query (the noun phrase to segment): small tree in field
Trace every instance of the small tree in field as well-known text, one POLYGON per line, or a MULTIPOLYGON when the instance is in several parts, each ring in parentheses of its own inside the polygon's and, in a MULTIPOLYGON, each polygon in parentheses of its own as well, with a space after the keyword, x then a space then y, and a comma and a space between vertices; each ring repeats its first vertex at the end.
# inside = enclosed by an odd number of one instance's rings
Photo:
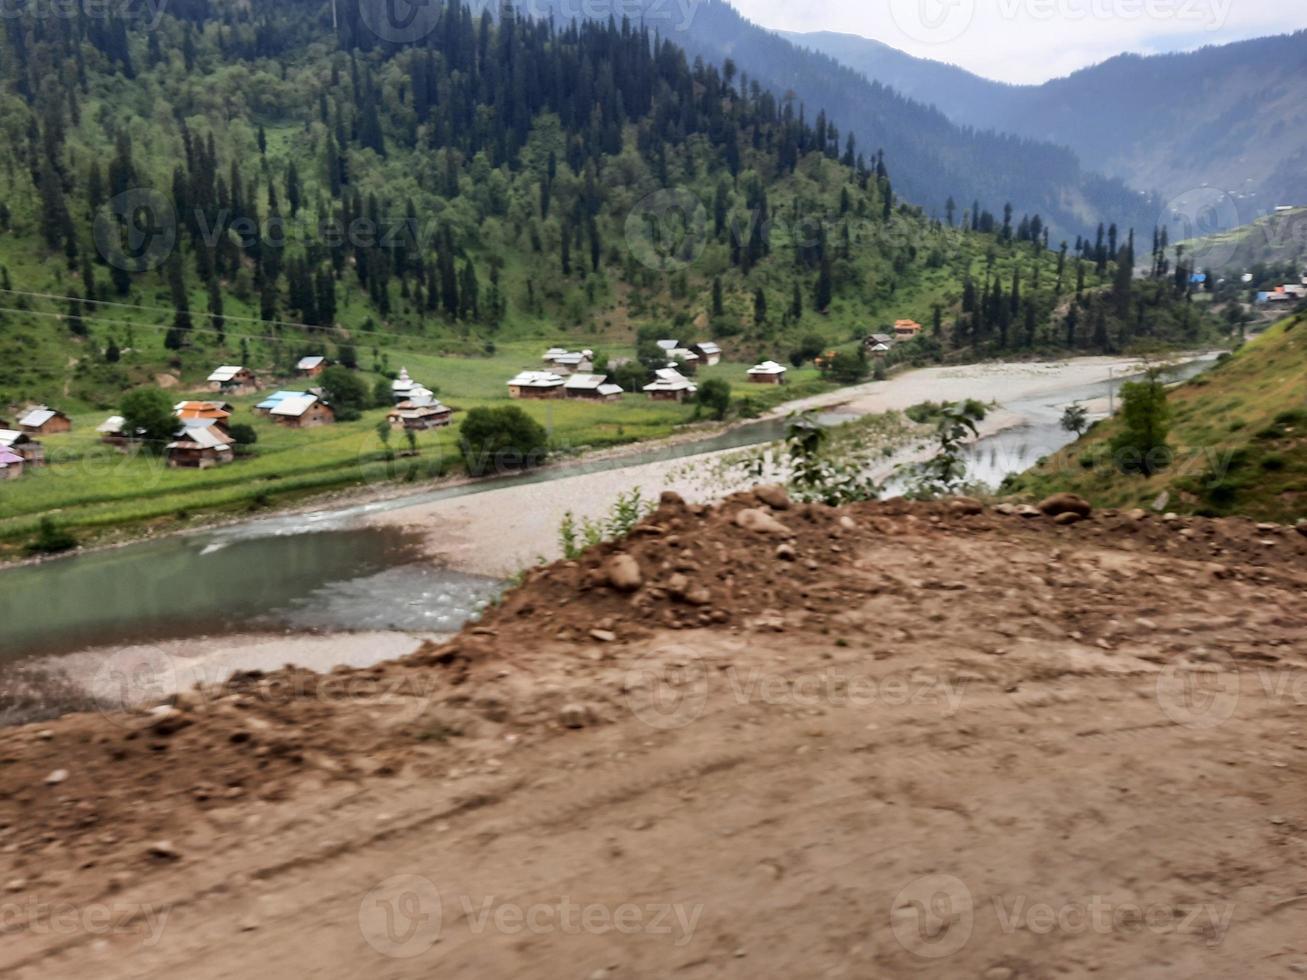
POLYGON ((475 477, 499 470, 524 468, 542 463, 547 455, 548 434, 544 428, 517 406, 477 407, 468 412, 460 427, 461 448, 469 473, 475 477))
POLYGON ((1118 467, 1123 473, 1138 473, 1148 477, 1165 469, 1170 463, 1167 441, 1169 433, 1169 409, 1165 388, 1156 371, 1151 371, 1145 381, 1128 383, 1122 386, 1122 431, 1112 440, 1111 448, 1118 467))
POLYGON ((1085 407, 1077 403, 1069 406, 1064 411, 1061 421, 1061 427, 1066 431, 1073 433, 1079 438, 1088 429, 1088 413, 1085 407))
POLYGON ((700 386, 696 398, 698 405, 715 419, 720 420, 724 419, 730 407, 731 397, 731 385, 724 380, 715 378, 704 381, 700 386))
POLYGON ((123 432, 129 439, 142 439, 148 451, 161 453, 182 427, 174 412, 172 403, 166 393, 157 388, 141 388, 128 392, 123 399, 121 409, 124 421, 123 432))

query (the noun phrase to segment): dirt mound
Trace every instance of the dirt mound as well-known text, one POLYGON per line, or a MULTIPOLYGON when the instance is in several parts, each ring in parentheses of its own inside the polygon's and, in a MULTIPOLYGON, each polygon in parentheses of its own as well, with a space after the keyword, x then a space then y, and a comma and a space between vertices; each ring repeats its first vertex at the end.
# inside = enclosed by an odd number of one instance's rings
MULTIPOLYGON (((0 882, 13 894, 111 891, 193 861, 235 860, 249 849, 249 836, 285 810, 289 822, 316 821, 375 786, 459 785, 470 775, 509 778, 509 753, 547 747, 577 730, 630 724, 635 671, 666 657, 700 658, 722 670, 793 659, 858 667, 911 663, 990 685, 1000 694, 1070 675, 1129 676, 1179 662, 1217 669, 1303 658, 1307 621, 1289 598, 1307 591, 1307 538, 1286 527, 1105 511, 1065 524, 1032 509, 986 508, 973 501, 889 502, 842 508, 793 503, 773 490, 760 490, 707 506, 688 505, 672 493, 623 542, 596 547, 577 560, 535 569, 476 625, 403 661, 321 675, 297 669, 236 675, 225 685, 188 692, 143 712, 82 714, 0 733, 0 882)), ((588 752, 564 741, 550 764, 568 768, 588 752)), ((492 797, 470 787, 451 806, 482 806, 492 797)), ((957 736, 952 727, 930 736, 948 745, 957 736)), ((516 774, 521 786, 537 778, 533 769, 516 774)))

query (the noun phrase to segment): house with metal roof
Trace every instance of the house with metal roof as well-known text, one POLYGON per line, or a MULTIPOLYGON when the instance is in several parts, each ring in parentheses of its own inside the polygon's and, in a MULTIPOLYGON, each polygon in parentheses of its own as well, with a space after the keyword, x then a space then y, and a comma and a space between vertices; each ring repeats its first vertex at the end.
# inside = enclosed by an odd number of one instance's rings
POLYGON ((297 375, 306 378, 312 378, 321 375, 327 365, 327 359, 322 356, 307 356, 300 359, 297 363, 295 369, 297 375))
POLYGON ((507 382, 510 397, 516 399, 544 399, 564 397, 565 379, 559 374, 548 371, 523 371, 507 382))
POLYGON ((45 465, 45 457, 43 445, 26 433, 13 429, 0 429, 0 449, 9 450, 23 458, 25 463, 29 467, 37 467, 45 465))
POLYGON ((233 413, 233 406, 224 402, 202 401, 185 401, 177 403, 174 407, 174 414, 183 419, 196 419, 207 418, 225 422, 230 419, 233 413))
POLYGON ((574 399, 612 401, 620 399, 623 392, 620 386, 609 383, 607 375, 589 374, 575 374, 568 378, 564 385, 565 398, 574 399))
POLYGON ((388 420, 392 427, 418 431, 448 426, 452 420, 452 410, 433 397, 419 397, 397 404, 388 415, 388 420))
POLYGON ((25 464, 24 458, 8 448, 0 447, 0 481, 17 478, 21 476, 24 470, 25 464))
POLYGON ((269 412, 269 417, 277 423, 292 428, 309 428, 335 423, 334 410, 316 395, 310 393, 280 400, 269 412))
POLYGON ((168 465, 175 468, 196 468, 203 469, 230 463, 234 457, 232 446, 234 440, 216 419, 189 419, 183 421, 182 430, 166 448, 168 465))
POLYGON ((697 387, 677 370, 673 368, 666 368, 655 371, 655 381, 644 386, 643 390, 654 400, 684 401, 697 393, 697 387))
POLYGON ((687 372, 692 374, 696 372, 701 360, 699 355, 692 349, 687 347, 678 347, 669 351, 667 367, 687 372))
POLYGON ((31 410, 19 420, 19 429, 23 432, 31 434, 49 435, 69 432, 72 428, 71 419, 61 411, 42 405, 31 410))
POLYGON ((569 351, 559 348, 551 348, 545 355, 543 360, 552 367, 555 373, 562 375, 580 372, 584 373, 593 370, 593 351, 588 349, 577 351, 569 351))
POLYGON ((721 347, 713 342, 701 342, 689 346, 698 355, 702 363, 708 366, 715 366, 721 362, 723 354, 721 347))
POLYGON ((96 427, 96 431, 100 436, 100 441, 105 444, 124 448, 130 441, 125 431, 125 419, 119 415, 114 415, 96 427))
POLYGON ((413 380, 405 368, 402 368, 400 374, 392 383, 392 398, 396 405, 404 401, 434 398, 434 393, 428 388, 422 384, 413 380))
POLYGON ((296 398, 308 395, 306 391, 279 390, 269 395, 254 407, 254 412, 267 416, 280 402, 289 398, 296 398))
POLYGON ((774 361, 769 360, 755 366, 748 371, 748 379, 751 383, 780 385, 785 383, 788 368, 774 361))
POLYGON ((217 368, 207 379, 209 390, 230 395, 237 395, 251 393, 257 390, 257 380, 255 376, 247 367, 227 365, 217 368))

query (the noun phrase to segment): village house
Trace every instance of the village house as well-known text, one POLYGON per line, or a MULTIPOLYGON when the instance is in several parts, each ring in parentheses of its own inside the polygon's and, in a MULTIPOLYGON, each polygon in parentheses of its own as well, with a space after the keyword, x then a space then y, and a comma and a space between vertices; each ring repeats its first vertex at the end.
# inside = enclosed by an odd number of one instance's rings
POLYGON ((183 401, 174 406, 174 413, 179 418, 184 420, 195 419, 212 419, 225 425, 230 419, 234 410, 231 404, 223 402, 201 401, 183 401))
POLYGON ((654 400, 664 400, 682 402, 693 396, 697 393, 697 387, 674 368, 666 368, 655 371, 655 380, 642 388, 654 400))
POLYGON ((234 457, 232 447, 233 439, 215 419, 190 419, 183 422, 183 428, 174 441, 167 445, 167 462, 170 467, 206 469, 230 463, 234 457))
POLYGON ((869 354, 876 346, 882 346, 890 350, 894 345, 896 341, 895 337, 889 334, 879 333, 872 333, 864 339, 864 348, 869 354))
POLYGON ((545 371, 523 371, 507 382, 510 397, 516 399, 547 399, 564 397, 565 378, 556 373, 545 371))
POLYGON ((257 381, 253 373, 248 369, 242 366, 222 366, 215 370, 207 379, 209 390, 231 396, 247 394, 257 391, 257 381))
POLYGON ((452 410, 434 398, 422 397, 399 403, 388 413, 388 421, 392 427, 410 430, 419 431, 448 426, 452 419, 452 410))
POLYGON ((0 481, 17 478, 22 475, 25 464, 24 458, 9 449, 0 447, 0 481))
POLYGON ((664 351, 668 353, 682 346, 681 341, 674 339, 664 339, 656 341, 656 345, 664 351))
POLYGON ((585 373, 593 370, 593 351, 588 349, 576 352, 572 352, 561 348, 551 348, 544 356, 543 360, 553 368, 553 372, 563 376, 575 373, 585 373))
POLYGON ((615 401, 621 398, 623 391, 620 386, 608 383, 607 375, 587 374, 575 374, 568 378, 564 385, 565 397, 572 399, 615 401))
POLYGON ((310 393, 302 391, 280 390, 268 395, 265 399, 254 406, 254 412, 264 416, 269 416, 274 408, 286 399, 307 397, 310 393))
POLYGON ((96 432, 100 434, 100 441, 105 444, 121 448, 127 447, 129 440, 125 432, 125 418, 116 415, 110 417, 96 428, 96 432))
POLYGON ((668 352, 668 367, 673 368, 692 374, 696 373, 700 362, 700 356, 693 350, 686 347, 677 347, 668 352))
POLYGON ((748 379, 751 383, 762 384, 780 385, 785 384, 788 368, 774 361, 769 360, 755 366, 748 371, 748 379))
POLYGON ((69 432, 72 428, 72 423, 70 418, 62 412, 45 406, 38 406, 30 411, 19 420, 19 428, 22 432, 30 434, 49 435, 69 432))
POLYGON ((297 376, 304 378, 315 378, 321 375, 327 366, 327 359, 322 356, 307 356, 300 359, 297 363, 295 369, 297 376))
POLYGON ((399 375, 392 383, 392 397, 395 404, 411 400, 434 399, 434 394, 430 389, 411 378, 406 368, 402 368, 399 375))
POLYGON ((723 352, 719 345, 713 342, 702 342, 691 345, 690 349, 698 355, 702 364, 709 366, 716 366, 721 362, 723 352))
POLYGON ((924 328, 918 322, 911 320, 904 319, 896 321, 894 326, 895 336, 897 340, 911 340, 920 335, 924 328))
POLYGON ((270 410, 269 415, 276 423, 292 428, 311 428, 335 423, 334 410, 316 395, 309 393, 281 400, 270 410))
POLYGON ((12 429, 0 429, 0 449, 9 450, 22 458, 27 467, 37 467, 45 465, 45 457, 43 445, 25 433, 12 429))

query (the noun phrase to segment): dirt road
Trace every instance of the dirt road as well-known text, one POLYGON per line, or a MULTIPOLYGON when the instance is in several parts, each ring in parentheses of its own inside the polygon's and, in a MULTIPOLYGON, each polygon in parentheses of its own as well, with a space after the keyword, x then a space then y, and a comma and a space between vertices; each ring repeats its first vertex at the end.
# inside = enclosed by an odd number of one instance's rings
POLYGON ((0 970, 13 977, 900 977, 1292 977, 1307 971, 1307 538, 1287 528, 1101 514, 1079 525, 907 503, 769 511, 743 496, 711 510, 666 503, 624 547, 642 582, 612 587, 630 567, 611 549, 533 573, 478 630, 402 663, 330 675, 250 675, 151 714, 81 716, 0 736, 0 970), (742 509, 761 509, 784 526, 773 535, 738 525, 742 509))

